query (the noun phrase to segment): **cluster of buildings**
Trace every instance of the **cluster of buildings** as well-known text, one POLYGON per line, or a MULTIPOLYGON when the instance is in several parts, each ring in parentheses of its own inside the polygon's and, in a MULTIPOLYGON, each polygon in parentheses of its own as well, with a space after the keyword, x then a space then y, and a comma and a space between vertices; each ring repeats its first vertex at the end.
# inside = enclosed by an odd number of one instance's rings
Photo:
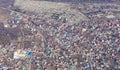
POLYGON ((84 4, 80 5, 82 4, 78 5, 77 9, 78 7, 78 11, 79 10, 83 13, 89 18, 92 19, 93 17, 100 18, 105 18, 109 19, 114 18, 119 18, 120 15, 118 14, 120 13, 119 9, 120 9, 118 4, 110 3, 103 3, 105 4, 100 3, 96 3, 92 4, 93 3, 88 3, 86 4, 87 3, 84 4))
POLYGON ((59 14, 54 13, 51 17, 45 17, 48 15, 39 15, 41 16, 34 14, 23 14, 18 12, 12 12, 8 19, 7 19, 1 23, 0 27, 2 27, 0 31, 4 31, 4 34, 1 34, 0 41, 0 68, 4 70, 119 70, 120 68, 120 40, 119 42, 120 36, 120 18, 111 16, 112 18, 97 17, 93 15, 95 15, 99 13, 102 13, 104 17, 105 16, 101 9, 97 10, 99 11, 94 11, 94 6, 93 9, 89 10, 89 7, 88 10, 93 12, 87 12, 85 8, 80 9, 81 12, 86 15, 90 19, 88 20, 84 20, 80 22, 73 23, 72 25, 69 24, 69 20, 67 20, 67 18, 60 17, 59 14))

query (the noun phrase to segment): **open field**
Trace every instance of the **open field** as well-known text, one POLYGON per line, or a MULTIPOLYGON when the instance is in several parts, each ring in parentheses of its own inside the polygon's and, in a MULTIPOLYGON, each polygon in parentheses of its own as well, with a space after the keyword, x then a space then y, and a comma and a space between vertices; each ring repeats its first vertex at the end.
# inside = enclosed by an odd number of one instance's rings
POLYGON ((72 24, 80 22, 82 20, 86 20, 87 19, 86 16, 85 16, 80 12, 77 10, 72 8, 70 4, 66 3, 62 3, 56 2, 58 3, 54 2, 43 1, 39 1, 25 0, 27 1, 21 0, 16 0, 14 6, 19 7, 21 9, 26 10, 24 11, 35 12, 40 14, 44 14, 48 17, 52 17, 50 16, 54 13, 58 13, 57 14, 63 13, 61 16, 65 17, 65 19, 66 17, 69 22, 67 22, 71 24, 72 22, 72 24))

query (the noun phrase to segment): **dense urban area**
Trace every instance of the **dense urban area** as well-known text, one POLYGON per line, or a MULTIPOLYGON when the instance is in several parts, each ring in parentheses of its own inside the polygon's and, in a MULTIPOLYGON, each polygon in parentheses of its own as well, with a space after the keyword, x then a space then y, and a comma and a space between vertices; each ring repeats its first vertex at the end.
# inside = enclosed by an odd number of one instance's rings
POLYGON ((0 0, 0 70, 120 70, 120 1, 118 0, 0 0))

